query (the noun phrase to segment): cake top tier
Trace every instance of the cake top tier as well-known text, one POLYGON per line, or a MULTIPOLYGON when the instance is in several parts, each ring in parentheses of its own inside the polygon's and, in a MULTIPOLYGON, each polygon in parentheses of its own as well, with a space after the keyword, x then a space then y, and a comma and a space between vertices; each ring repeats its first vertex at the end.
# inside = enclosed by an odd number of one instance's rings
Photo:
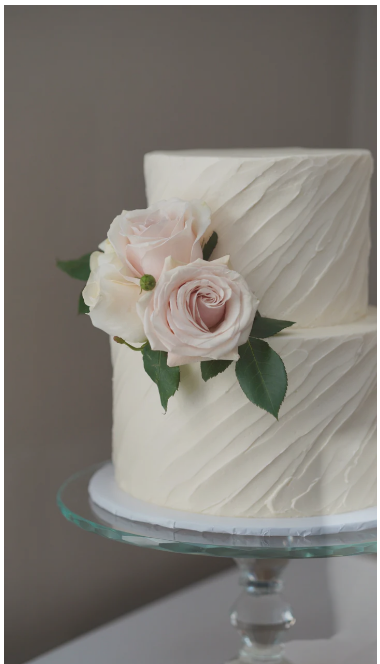
POLYGON ((196 150, 153 152, 146 155, 144 165, 148 203, 152 204, 164 199, 177 198, 185 200, 199 199, 207 203, 212 211, 212 229, 217 231, 219 239, 212 258, 230 254, 233 267, 241 273, 260 300, 261 315, 295 321, 299 327, 327 326, 351 322, 365 315, 367 306, 368 255, 370 246, 369 231, 369 187, 372 170, 372 157, 367 150, 343 150, 290 148, 270 149, 196 150))

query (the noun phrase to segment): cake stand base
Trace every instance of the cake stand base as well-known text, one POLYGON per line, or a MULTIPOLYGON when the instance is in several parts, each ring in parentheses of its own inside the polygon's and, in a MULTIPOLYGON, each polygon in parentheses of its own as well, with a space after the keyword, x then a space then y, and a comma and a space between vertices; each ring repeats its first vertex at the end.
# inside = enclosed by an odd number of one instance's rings
MULTIPOLYGON (((160 507, 135 498, 120 489, 116 483, 112 463, 100 468, 93 476, 89 484, 89 493, 93 503, 115 517, 170 530, 177 534, 184 531, 188 533, 202 533, 213 540, 219 536, 275 538, 282 537, 286 539, 331 536, 342 537, 376 526, 376 508, 345 514, 318 517, 265 519, 216 517, 204 514, 196 514, 160 507)), ((291 664, 284 656, 283 640, 285 633, 296 623, 291 608, 282 595, 283 582, 280 577, 288 561, 285 557, 234 558, 240 570, 240 584, 243 590, 231 609, 230 620, 242 637, 242 645, 238 657, 228 664, 291 664)))
POLYGON ((243 591, 231 609, 230 617, 231 623, 239 632, 244 642, 237 659, 232 661, 236 664, 254 664, 274 662, 286 664, 283 654, 282 640, 285 632, 294 625, 295 619, 289 605, 283 598, 281 593, 283 585, 280 577, 288 561, 281 559, 236 559, 240 572, 240 585, 243 586, 243 591))
POLYGON ((242 636, 242 645, 235 664, 291 664, 284 655, 282 643, 286 633, 294 624, 295 620, 290 606, 283 597, 281 575, 289 559, 343 556, 376 552, 376 511, 339 515, 336 519, 310 520, 306 523, 302 520, 270 520, 266 524, 254 519, 235 519, 232 524, 223 518, 164 510, 135 499, 120 491, 113 479, 112 465, 107 463, 100 466, 87 468, 68 479, 58 492, 57 501, 62 514, 71 522, 88 531, 119 542, 174 553, 219 556, 235 559, 240 571, 240 583, 242 590, 230 613, 231 623, 242 636))

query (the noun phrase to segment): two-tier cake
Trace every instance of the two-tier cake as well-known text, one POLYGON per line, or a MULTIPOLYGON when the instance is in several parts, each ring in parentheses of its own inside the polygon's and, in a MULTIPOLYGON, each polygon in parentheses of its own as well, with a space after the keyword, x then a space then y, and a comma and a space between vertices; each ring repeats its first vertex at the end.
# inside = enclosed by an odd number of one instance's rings
POLYGON ((204 201, 211 210, 211 227, 219 236, 213 259, 229 255, 231 264, 242 276, 259 301, 260 315, 296 323, 270 339, 272 348, 281 356, 288 374, 288 390, 277 419, 249 401, 238 385, 233 362, 226 370, 205 383, 202 379, 199 362, 182 365, 180 388, 169 401, 166 415, 157 396, 157 388, 141 367, 141 355, 111 340, 113 371, 113 459, 117 483, 125 491, 145 501, 172 508, 206 514, 250 517, 305 516, 342 513, 374 506, 376 498, 375 429, 376 316, 374 308, 368 308, 368 280, 370 181, 373 166, 370 153, 364 150, 269 149, 265 150, 218 150, 150 153, 144 158, 148 205, 171 199, 204 201))

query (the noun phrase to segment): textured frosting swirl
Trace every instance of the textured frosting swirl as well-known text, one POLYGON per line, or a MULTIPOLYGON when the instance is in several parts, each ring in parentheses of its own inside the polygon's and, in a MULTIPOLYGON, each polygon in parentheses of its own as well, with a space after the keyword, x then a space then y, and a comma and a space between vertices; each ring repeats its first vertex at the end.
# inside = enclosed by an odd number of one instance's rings
POLYGON ((181 388, 170 401, 166 416, 160 406, 156 387, 142 370, 141 357, 112 342, 114 405, 113 456, 117 481, 122 488, 140 499, 178 509, 220 515, 256 517, 293 517, 346 512, 375 505, 376 499, 376 316, 373 308, 367 317, 353 324, 328 328, 286 331, 271 339, 271 344, 284 360, 289 380, 288 394, 281 408, 279 421, 248 401, 237 383, 233 365, 207 384, 202 381, 198 364, 181 368, 181 388))
POLYGON ((230 254, 232 266, 241 273, 260 301, 260 312, 264 315, 296 321, 298 327, 314 327, 352 322, 365 315, 368 301, 368 259, 370 246, 369 223, 369 185, 373 167, 370 152, 363 150, 314 150, 288 149, 284 150, 196 151, 151 153, 145 156, 145 177, 149 204, 175 196, 184 200, 199 199, 207 203, 212 212, 212 229, 217 231, 219 239, 213 258, 230 254))

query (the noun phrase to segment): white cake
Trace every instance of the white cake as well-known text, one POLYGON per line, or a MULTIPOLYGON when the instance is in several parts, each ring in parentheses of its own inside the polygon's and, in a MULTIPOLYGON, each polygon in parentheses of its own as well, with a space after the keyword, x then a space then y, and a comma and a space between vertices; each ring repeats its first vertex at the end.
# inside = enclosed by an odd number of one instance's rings
POLYGON ((282 356, 288 375, 288 391, 277 420, 247 400, 237 382, 233 366, 206 383, 201 380, 199 364, 181 366, 181 387, 169 401, 167 414, 163 413, 154 384, 142 369, 140 353, 127 352, 126 347, 111 343, 114 372, 113 395, 113 458, 118 485, 135 497, 160 505, 193 512, 244 517, 307 516, 348 512, 373 506, 376 499, 376 316, 374 308, 368 308, 369 188, 372 166, 371 154, 363 150, 325 150, 286 149, 166 152, 152 153, 144 157, 148 204, 175 197, 186 200, 199 199, 207 203, 212 212, 212 228, 220 236, 212 258, 230 254, 232 266, 240 272, 260 300, 259 311, 264 316, 295 321, 296 325, 270 339, 270 345, 282 356))

